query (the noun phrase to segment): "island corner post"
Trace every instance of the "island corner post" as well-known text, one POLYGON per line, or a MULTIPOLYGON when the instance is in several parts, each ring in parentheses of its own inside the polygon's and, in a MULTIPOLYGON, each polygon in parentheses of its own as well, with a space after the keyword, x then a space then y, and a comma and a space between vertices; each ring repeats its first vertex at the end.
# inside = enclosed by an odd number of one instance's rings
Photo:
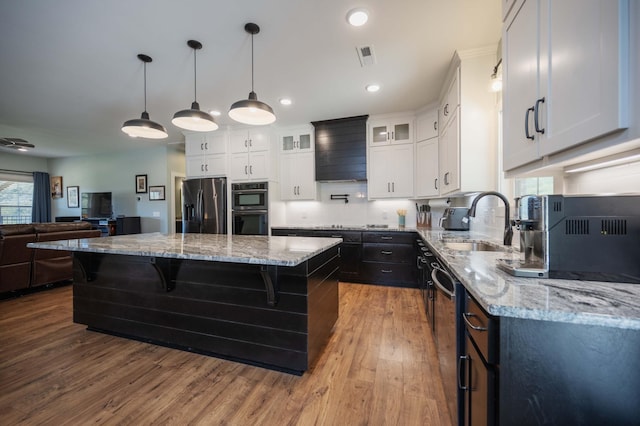
POLYGON ((336 244, 294 266, 271 265, 103 253, 74 251, 73 322, 87 325, 88 329, 165 346, 223 358, 300 375, 312 366, 329 339, 338 317, 338 288, 339 248, 336 244))

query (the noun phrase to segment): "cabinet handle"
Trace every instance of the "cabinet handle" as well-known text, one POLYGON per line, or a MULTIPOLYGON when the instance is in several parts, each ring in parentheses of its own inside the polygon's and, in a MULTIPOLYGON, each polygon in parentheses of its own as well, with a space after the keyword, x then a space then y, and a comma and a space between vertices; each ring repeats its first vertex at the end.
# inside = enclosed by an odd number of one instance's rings
POLYGON ((391 137, 392 140, 395 140, 395 131, 393 131, 391 137))
POLYGON ((204 166, 205 165, 201 164, 201 171, 204 171, 204 166))
POLYGON ((527 139, 534 140, 534 136, 529 134, 529 113, 533 111, 534 111, 534 107, 531 107, 526 110, 525 119, 525 135, 527 139))
POLYGON ((203 143, 201 143, 201 152, 203 149, 203 143))
POLYGON ((447 116, 448 116, 449 112, 448 111, 448 103, 447 103, 444 108, 444 115, 447 116))
POLYGON ((245 175, 249 174, 248 173, 247 170, 248 172, 248 167, 249 166, 245 165, 245 175))
POLYGON ((390 182, 387 183, 388 187, 388 192, 392 192, 390 190, 390 182))
POLYGON ((444 178, 445 186, 449 185, 449 181, 448 176, 449 176, 449 172, 446 172, 444 176, 444 178))
POLYGON ((394 238, 390 236, 381 236, 380 239, 383 240, 391 240, 394 238))
POLYGON ((249 147, 252 147, 252 139, 249 139, 249 147))
POLYGON ((390 192, 395 192, 395 183, 393 182, 391 183, 392 187, 392 191, 390 192))
POLYGON ((434 130, 437 130, 437 121, 434 121, 433 126, 434 130))
POLYGON ((208 164, 205 164, 205 171, 209 172, 208 171, 208 164))
POLYGON ((381 273, 386 273, 384 274, 388 273, 392 273, 394 271, 392 270, 383 270, 385 269, 381 270, 381 273))
POLYGON ((438 183, 438 178, 435 178, 434 181, 434 189, 437 190, 438 188, 437 181, 438 183))
POLYGON ((206 151, 207 149, 208 151, 208 142, 205 142, 204 146, 206 151))
POLYGON ((466 391, 468 390, 468 386, 464 386, 462 382, 462 376, 461 378, 462 368, 462 363, 466 361, 471 359, 467 356, 463 355, 464 356, 459 356, 457 366, 457 378, 458 386, 460 390, 466 391))
POLYGON ((475 314, 467 312, 468 313, 463 313, 463 318, 466 324, 472 329, 478 331, 487 331, 487 328, 482 326, 474 325, 471 323, 469 318, 474 317, 478 317, 475 314))
POLYGON ((244 146, 247 147, 248 147, 248 140, 245 140, 244 142, 244 146))
POLYGON ((253 174, 252 169, 252 165, 250 165, 249 168, 249 174, 253 175, 251 174, 253 174))
POLYGON ((539 126, 539 106, 540 104, 545 102, 545 98, 544 97, 537 100, 534 107, 534 123, 535 131, 539 133, 544 134, 545 133, 545 129, 541 129, 539 126))
POLYGON ((381 254, 386 255, 391 255, 394 253, 391 251, 387 251, 383 250, 382 249, 381 254))

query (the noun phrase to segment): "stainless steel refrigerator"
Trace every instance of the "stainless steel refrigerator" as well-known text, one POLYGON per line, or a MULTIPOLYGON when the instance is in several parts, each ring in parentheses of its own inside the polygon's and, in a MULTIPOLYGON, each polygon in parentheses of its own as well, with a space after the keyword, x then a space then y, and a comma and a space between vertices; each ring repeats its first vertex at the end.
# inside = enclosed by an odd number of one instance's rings
POLYGON ((182 227, 182 233, 200 233, 223 234, 227 233, 227 182, 226 178, 203 178, 201 179, 189 179, 183 180, 182 187, 182 204, 183 206, 182 227))

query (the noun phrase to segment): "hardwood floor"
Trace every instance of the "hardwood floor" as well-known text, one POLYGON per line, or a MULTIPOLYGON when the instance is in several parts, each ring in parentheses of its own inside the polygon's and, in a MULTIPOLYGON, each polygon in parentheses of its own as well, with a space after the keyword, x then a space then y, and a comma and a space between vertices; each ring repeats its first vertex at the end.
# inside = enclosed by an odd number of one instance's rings
POLYGON ((340 283, 340 315, 332 337, 315 366, 301 377, 88 331, 82 325, 72 323, 71 285, 11 300, 0 301, 0 425, 167 424, 238 425, 450 425, 434 348, 418 290, 340 283))

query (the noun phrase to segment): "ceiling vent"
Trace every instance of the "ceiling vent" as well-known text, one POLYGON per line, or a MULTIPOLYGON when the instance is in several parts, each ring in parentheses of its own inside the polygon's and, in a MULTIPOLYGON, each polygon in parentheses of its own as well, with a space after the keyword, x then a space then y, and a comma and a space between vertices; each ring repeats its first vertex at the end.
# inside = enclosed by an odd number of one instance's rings
POLYGON ((374 65, 376 62, 373 46, 363 46, 359 47, 356 47, 356 49, 361 66, 364 67, 374 65))

